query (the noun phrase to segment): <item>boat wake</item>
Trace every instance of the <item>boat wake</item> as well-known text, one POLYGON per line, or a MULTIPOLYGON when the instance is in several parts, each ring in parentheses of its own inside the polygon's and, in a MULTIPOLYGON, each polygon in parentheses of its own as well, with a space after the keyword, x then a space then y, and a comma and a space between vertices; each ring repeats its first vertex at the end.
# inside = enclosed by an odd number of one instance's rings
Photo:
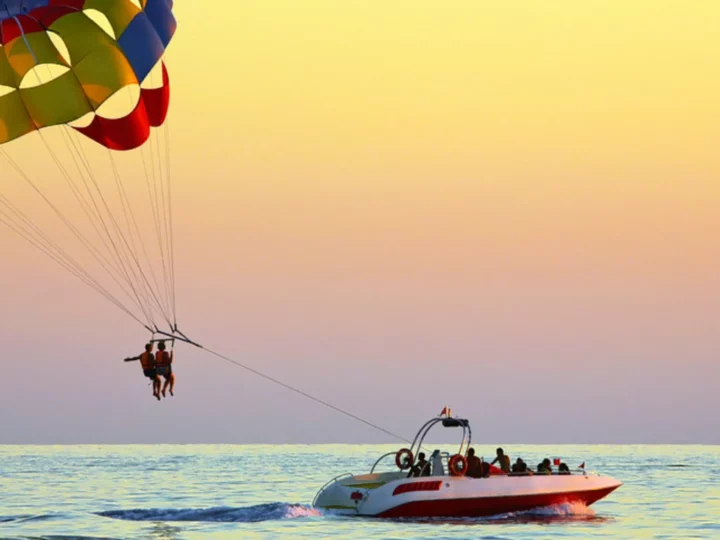
POLYGON ((438 517, 428 518, 400 518, 396 521, 423 523, 436 523, 458 525, 489 524, 530 524, 534 523, 541 524, 558 524, 574 522, 603 522, 608 518, 597 516, 593 510, 580 501, 573 503, 564 503, 547 507, 543 507, 525 511, 515 512, 483 517, 445 518, 438 517))
POLYGON ((572 503, 566 503, 519 512, 512 513, 486 518, 487 521, 498 523, 557 523, 581 521, 603 521, 607 518, 600 517, 595 514, 594 510, 581 502, 574 502, 572 503))
POLYGON ((571 503, 564 503, 548 507, 535 509, 527 512, 527 513, 541 516, 562 517, 594 518, 596 515, 593 509, 581 502, 575 502, 571 503))
POLYGON ((30 522, 51 520, 56 519, 61 519, 66 516, 62 514, 47 514, 33 515, 27 514, 29 515, 20 515, 4 516, 0 516, 0 524, 9 524, 30 522))
MULTIPOLYGON (((327 516, 333 516, 332 512, 325 514, 319 510, 308 505, 281 503, 270 503, 243 507, 215 507, 200 509, 139 509, 113 510, 95 513, 99 516, 112 519, 143 522, 188 522, 247 523, 327 516)), ((607 518, 598 517, 593 510, 582 503, 564 503, 558 505, 521 512, 511 513, 482 518, 429 518, 409 519, 403 518, 396 520, 429 523, 462 524, 484 523, 489 524, 528 523, 556 523, 582 521, 603 521, 607 518)), ((0 516, 0 523, 16 523, 58 518, 58 515, 20 515, 16 516, 0 516)))
POLYGON ((100 516, 119 520, 156 522, 160 521, 193 522, 256 522, 322 516, 321 512, 309 506, 305 505, 282 503, 270 503, 243 507, 215 507, 203 509, 142 509, 114 510, 96 513, 100 516))

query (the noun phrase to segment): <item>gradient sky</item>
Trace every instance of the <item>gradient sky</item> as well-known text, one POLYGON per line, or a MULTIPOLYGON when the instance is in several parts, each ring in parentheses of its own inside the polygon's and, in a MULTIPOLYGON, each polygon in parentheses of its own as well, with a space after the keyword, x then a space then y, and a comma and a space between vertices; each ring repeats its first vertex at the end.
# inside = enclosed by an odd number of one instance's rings
MULTIPOLYGON (((174 92, 170 117, 177 253, 178 307, 181 327, 199 342, 407 436, 446 404, 475 421, 478 443, 720 443, 720 98, 720 2, 484 1, 217 1, 175 3, 179 27, 167 57, 174 92)), ((177 397, 155 404, 138 366, 120 360, 140 352, 147 335, 131 320, 4 228, 0 228, 3 254, 0 313, 0 443, 157 442, 391 442, 384 436, 198 350, 182 347, 176 361, 177 397)), ((37 136, 7 146, 13 157, 51 184, 58 176, 37 136)), ((125 177, 131 185, 141 174, 136 168, 125 177)), ((8 178, 8 167, 0 160, 0 179, 8 178)))

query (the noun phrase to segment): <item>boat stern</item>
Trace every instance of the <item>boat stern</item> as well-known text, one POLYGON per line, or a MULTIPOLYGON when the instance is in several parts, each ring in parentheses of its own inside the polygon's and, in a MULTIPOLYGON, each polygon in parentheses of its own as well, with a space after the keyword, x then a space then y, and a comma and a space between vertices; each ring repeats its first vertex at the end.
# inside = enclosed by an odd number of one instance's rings
POLYGON ((389 482, 405 476, 405 473, 385 473, 379 474, 352 475, 348 474, 335 478, 318 491, 313 502, 315 508, 343 515, 360 515, 360 507, 372 491, 383 486, 389 482))

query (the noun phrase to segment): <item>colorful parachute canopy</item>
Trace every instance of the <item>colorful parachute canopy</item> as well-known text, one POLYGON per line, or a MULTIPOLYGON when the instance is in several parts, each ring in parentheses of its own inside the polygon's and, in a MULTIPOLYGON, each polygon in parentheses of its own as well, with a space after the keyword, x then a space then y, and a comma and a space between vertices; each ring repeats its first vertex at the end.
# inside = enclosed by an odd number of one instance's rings
MULTIPOLYGON (((129 0, 0 0, 0 145, 41 128, 71 123, 97 111, 100 106, 119 91, 133 85, 141 85, 162 57, 176 29, 176 23, 172 13, 172 0, 140 0, 139 6, 129 0), (59 37, 66 50, 63 54, 57 44, 59 37), (44 65, 48 70, 36 69, 44 65)), ((117 150, 126 150, 138 147, 148 139, 151 127, 162 125, 167 113, 169 102, 169 84, 167 72, 163 63, 162 87, 149 89, 141 88, 138 103, 129 114, 121 118, 105 118, 96 114, 88 126, 74 128, 106 147, 117 150)))

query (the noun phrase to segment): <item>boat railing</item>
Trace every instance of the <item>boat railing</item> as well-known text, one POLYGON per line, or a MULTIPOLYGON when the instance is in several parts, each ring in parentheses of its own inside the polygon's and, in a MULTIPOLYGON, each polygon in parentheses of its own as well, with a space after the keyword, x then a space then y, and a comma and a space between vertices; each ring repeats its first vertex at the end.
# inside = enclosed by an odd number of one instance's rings
POLYGON ((381 461, 390 456, 394 456, 396 455, 396 451, 392 451, 385 454, 384 454, 378 458, 374 464, 371 469, 370 474, 373 474, 376 468, 381 461))
POLYGON ((561 472, 556 470, 549 473, 540 472, 532 470, 528 470, 527 472, 515 472, 507 473, 507 476, 513 477, 528 476, 594 476, 598 476, 599 473, 592 471, 586 471, 585 469, 577 468, 578 469, 573 469, 567 472, 561 472))
POLYGON ((324 484, 318 491, 313 499, 312 506, 315 506, 318 498, 323 491, 330 485, 340 479, 345 477, 352 476, 352 473, 343 473, 333 478, 324 484))

